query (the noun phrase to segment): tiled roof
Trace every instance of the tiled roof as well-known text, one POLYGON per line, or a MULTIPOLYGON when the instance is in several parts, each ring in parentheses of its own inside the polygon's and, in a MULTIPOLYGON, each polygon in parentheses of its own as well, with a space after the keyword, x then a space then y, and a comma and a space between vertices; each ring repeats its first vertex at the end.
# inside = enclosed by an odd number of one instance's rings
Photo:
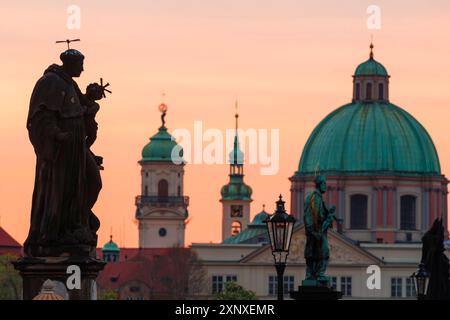
MULTIPOLYGON (((190 255, 190 249, 182 248, 148 248, 144 249, 134 248, 121 248, 119 262, 113 262, 107 263, 104 269, 99 275, 97 279, 98 286, 103 289, 118 289, 130 282, 139 282, 145 284, 153 293, 161 295, 167 291, 167 286, 163 281, 169 277, 173 280, 180 272, 179 268, 183 268, 183 260, 190 255)), ((101 259, 101 248, 97 249, 97 257, 101 259)))
POLYGON ((0 247, 12 247, 21 248, 21 244, 20 244, 11 236, 1 227, 0 228, 0 247))
POLYGON ((22 254, 22 247, 20 243, 19 243, 11 236, 1 227, 0 228, 0 255, 9 254, 13 254, 17 256, 21 256, 22 254))

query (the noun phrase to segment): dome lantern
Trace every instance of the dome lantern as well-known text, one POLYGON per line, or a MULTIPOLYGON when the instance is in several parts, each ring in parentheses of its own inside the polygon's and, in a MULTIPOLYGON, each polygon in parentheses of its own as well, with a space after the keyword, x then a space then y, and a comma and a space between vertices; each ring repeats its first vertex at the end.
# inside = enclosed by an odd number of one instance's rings
POLYGON ((367 102, 382 101, 389 101, 389 79, 390 77, 385 67, 380 63, 374 59, 374 51, 373 53, 374 46, 371 42, 369 59, 358 66, 353 77, 354 78, 353 97, 353 101, 363 101, 367 102))

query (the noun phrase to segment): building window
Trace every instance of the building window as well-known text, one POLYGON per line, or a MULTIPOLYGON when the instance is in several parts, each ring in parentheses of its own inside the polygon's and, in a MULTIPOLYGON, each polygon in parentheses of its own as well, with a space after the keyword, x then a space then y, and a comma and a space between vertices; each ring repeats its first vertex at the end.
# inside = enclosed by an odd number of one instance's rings
POLYGON ((182 186, 178 185, 177 190, 177 195, 180 196, 181 196, 181 187, 182 186))
POLYGON ((165 237, 167 234, 167 230, 164 228, 160 228, 158 232, 160 237, 165 237))
POLYGON ((367 83, 366 86, 366 100, 372 100, 372 83, 367 83))
POLYGON ((406 195, 400 198, 400 228, 403 230, 415 230, 416 228, 416 196, 406 195))
POLYGON ((242 225, 241 224, 239 221, 234 221, 232 222, 231 231, 231 235, 234 236, 235 236, 241 232, 242 225))
POLYGON ((333 276, 332 276, 330 280, 330 285, 333 290, 337 290, 337 277, 333 276))
POLYGON ((356 195, 352 195, 350 199, 350 229, 367 229, 367 211, 368 197, 365 195, 358 194, 356 195))
MULTIPOLYGON (((292 291, 294 290, 294 284, 295 280, 294 276, 286 275, 283 278, 283 288, 284 294, 288 294, 292 291)), ((277 276, 275 275, 271 275, 269 276, 268 287, 268 291, 269 295, 273 296, 277 295, 278 285, 277 276)))
POLYGON ((161 179, 158 183, 158 197, 165 198, 169 197, 168 196, 168 184, 167 180, 163 179, 161 179))
POLYGON ((350 277, 341 277, 341 291, 343 296, 352 296, 352 278, 350 277))
POLYGON ((355 92, 355 98, 356 100, 360 100, 360 83, 356 83, 355 92))
POLYGON ((148 187, 149 186, 145 185, 145 189, 144 194, 146 196, 148 196, 148 187))
POLYGON ((378 99, 380 100, 384 100, 384 86, 381 82, 378 87, 378 92, 379 96, 378 99))
POLYGON ((215 275, 213 276, 212 277, 212 292, 213 294, 222 292, 224 288, 224 283, 227 282, 237 282, 237 276, 235 275, 215 275))
POLYGON ((403 296, 402 291, 402 278, 391 278, 391 297, 401 297, 403 296))
POLYGON ((406 297, 416 297, 416 292, 414 283, 414 279, 410 277, 406 278, 405 277, 406 287, 406 297))

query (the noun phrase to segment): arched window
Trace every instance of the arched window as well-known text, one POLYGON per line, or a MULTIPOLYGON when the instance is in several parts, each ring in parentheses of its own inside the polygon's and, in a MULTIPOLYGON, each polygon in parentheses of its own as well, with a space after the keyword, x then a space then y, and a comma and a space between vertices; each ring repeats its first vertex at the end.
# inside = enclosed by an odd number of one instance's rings
POLYGON ((368 198, 366 195, 358 194, 356 195, 352 195, 350 199, 350 229, 367 229, 367 216, 368 198))
POLYGON ((416 228, 416 197, 411 195, 404 195, 406 196, 401 196, 400 201, 400 228, 403 230, 415 230, 416 228))
POLYGON ((355 98, 356 100, 360 100, 360 91, 361 87, 360 89, 361 86, 359 82, 357 84, 356 82, 355 93, 355 98))
POLYGON ((148 196, 148 187, 149 186, 145 185, 144 195, 147 196, 148 196))
POLYGON ((372 100, 372 83, 367 83, 366 86, 366 100, 372 100))
POLYGON ((380 83, 378 87, 378 95, 379 95, 378 99, 380 100, 384 100, 384 87, 383 83, 380 83))
POLYGON ((240 233, 241 231, 241 223, 237 221, 233 221, 232 223, 231 230, 231 235, 234 236, 240 233))
POLYGON ((163 179, 161 179, 158 183, 158 197, 160 197, 164 198, 168 197, 168 184, 167 180, 163 179))

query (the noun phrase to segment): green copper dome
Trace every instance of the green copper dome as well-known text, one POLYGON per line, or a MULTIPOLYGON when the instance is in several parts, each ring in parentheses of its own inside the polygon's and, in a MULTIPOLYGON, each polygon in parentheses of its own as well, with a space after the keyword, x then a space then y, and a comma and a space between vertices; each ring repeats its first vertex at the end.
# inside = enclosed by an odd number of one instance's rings
POLYGON ((355 76, 388 76, 388 73, 385 67, 380 63, 375 60, 371 57, 366 61, 360 64, 357 68, 355 72, 355 76))
POLYGON ((264 222, 270 215, 264 210, 263 210, 254 217, 250 225, 253 226, 266 226, 266 222, 264 222))
POLYGON ((319 168, 322 174, 353 175, 439 175, 441 171, 437 152, 431 138, 421 124, 412 116, 404 110, 388 102, 379 101, 367 102, 360 101, 346 105, 335 110, 319 123, 310 136, 304 148, 299 165, 297 175, 312 175, 319 168))
POLYGON ((174 159, 174 161, 182 161, 183 151, 181 147, 179 147, 175 140, 167 131, 167 127, 161 126, 157 134, 150 138, 150 142, 143 148, 142 153, 142 161, 172 161, 172 151, 177 145, 180 150, 179 155, 181 156, 177 159, 174 159))
POLYGON ((222 187, 221 192, 222 200, 251 200, 252 188, 244 183, 242 175, 230 175, 230 182, 222 187))
POLYGON ((102 249, 103 252, 107 251, 108 252, 120 252, 120 249, 117 244, 112 241, 112 236, 110 240, 110 241, 105 244, 102 249))

